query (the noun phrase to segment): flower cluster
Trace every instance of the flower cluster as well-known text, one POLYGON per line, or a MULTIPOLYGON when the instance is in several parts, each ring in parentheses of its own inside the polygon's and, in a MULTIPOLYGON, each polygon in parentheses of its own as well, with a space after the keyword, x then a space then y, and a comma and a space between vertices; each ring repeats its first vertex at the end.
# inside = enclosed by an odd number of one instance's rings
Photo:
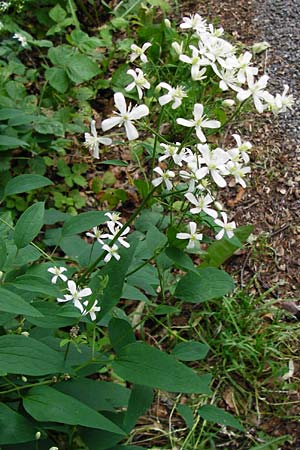
POLYGON ((67 276, 63 273, 68 270, 64 267, 57 267, 55 266, 48 269, 48 272, 54 275, 51 280, 53 284, 57 283, 58 279, 60 279, 67 284, 67 288, 66 288, 69 293, 64 295, 64 298, 57 298, 57 302, 67 302, 71 301, 76 308, 79 309, 80 313, 84 316, 89 314, 92 321, 96 321, 96 313, 100 311, 102 307, 98 306, 98 300, 95 300, 91 306, 88 300, 82 301, 83 298, 88 297, 92 295, 92 290, 89 288, 80 289, 73 280, 69 280, 67 276))
POLYGON ((97 241, 101 245, 103 250, 107 252, 106 256, 104 258, 104 262, 109 262, 113 256, 116 260, 120 260, 120 256, 118 252, 119 248, 115 241, 126 248, 130 248, 130 244, 126 240, 127 235, 130 231, 130 227, 126 227, 123 231, 123 224, 119 221, 120 217, 120 214, 116 212, 110 213, 109 212, 104 214, 109 218, 105 223, 109 231, 102 233, 99 227, 93 227, 92 232, 85 233, 87 234, 85 235, 97 241), (111 240, 113 242, 110 244, 111 240))

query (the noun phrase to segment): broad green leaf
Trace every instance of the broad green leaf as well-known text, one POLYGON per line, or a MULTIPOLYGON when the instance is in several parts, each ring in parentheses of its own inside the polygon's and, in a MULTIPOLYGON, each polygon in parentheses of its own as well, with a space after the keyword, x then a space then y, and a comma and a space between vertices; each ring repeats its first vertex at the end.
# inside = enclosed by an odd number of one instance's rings
POLYGON ((66 68, 69 77, 75 84, 79 84, 92 78, 101 73, 99 69, 98 64, 90 58, 82 54, 78 54, 71 57, 68 62, 68 66, 66 68))
POLYGON ((123 426, 128 434, 134 427, 137 421, 141 416, 145 414, 148 409, 151 405, 153 400, 153 390, 149 387, 138 385, 134 385, 132 389, 131 394, 129 400, 128 406, 124 420, 123 426))
POLYGON ((103 211, 92 211, 88 212, 85 212, 73 217, 65 222, 62 229, 62 233, 64 237, 80 233, 91 229, 96 226, 98 226, 106 222, 108 219, 103 211))
POLYGON ((130 395, 130 390, 127 388, 116 383, 96 380, 85 378, 82 378, 57 384, 56 389, 77 399, 86 404, 93 409, 99 411, 114 411, 119 408, 123 408, 127 407, 130 395))
POLYGON ((1 135, 0 144, 0 150, 1 151, 5 150, 9 148, 13 148, 24 147, 29 145, 28 143, 15 137, 10 136, 6 135, 1 135), (1 148, 1 147, 5 147, 3 148, 1 148))
POLYGON ((201 267, 219 267, 223 263, 231 256, 233 255, 236 250, 242 247, 242 243, 244 243, 251 233, 253 229, 252 225, 240 227, 235 230, 235 238, 229 239, 225 237, 212 243, 207 250, 205 257, 205 261, 201 265, 201 267))
POLYGON ((1 240, 0 243, 0 270, 2 270, 5 264, 7 257, 7 250, 6 245, 4 240, 1 240))
POLYGON ((194 341, 191 341, 187 342, 178 343, 172 351, 172 354, 174 357, 183 361, 194 361, 201 360, 205 358, 207 354, 209 349, 208 345, 204 344, 194 341))
POLYGON ((23 299, 23 298, 7 289, 0 287, 0 311, 5 312, 12 313, 16 315, 32 316, 37 317, 43 317, 43 315, 36 309, 23 299))
POLYGON ((29 244, 39 233, 44 223, 44 201, 35 203, 25 210, 18 220, 15 226, 14 235, 14 241, 18 249, 23 248, 29 244))
POLYGON ((242 426, 236 418, 229 413, 218 407, 211 405, 206 405, 199 408, 198 413, 203 419, 209 422, 216 423, 225 426, 230 426, 237 429, 241 431, 245 431, 244 427, 242 426))
POLYGON ((58 297, 62 295, 60 290, 55 285, 51 283, 50 278, 48 279, 35 275, 31 275, 26 273, 26 274, 16 278, 16 281, 13 282, 13 287, 24 291, 33 292, 37 293, 44 294, 48 297, 58 297))
POLYGON ((124 435, 124 431, 102 415, 78 400, 55 389, 48 386, 36 386, 27 393, 23 400, 24 409, 36 420, 41 421, 49 421, 72 425, 77 425, 104 430, 119 434, 124 435))
POLYGON ((116 318, 112 318, 109 323, 108 329, 110 342, 115 352, 119 353, 122 348, 128 344, 135 342, 135 338, 132 327, 128 321, 126 320, 116 318))
POLYGON ((38 120, 36 120, 34 124, 34 128, 38 133, 43 134, 52 134, 56 136, 64 137, 65 133, 65 129, 63 123, 57 120, 52 119, 45 116, 39 116, 38 120))
POLYGON ((128 285, 130 284, 125 284, 124 287, 122 294, 122 298, 125 299, 141 301, 148 303, 151 303, 147 297, 138 289, 133 286, 128 285))
POLYGON ((183 404, 179 404, 176 409, 177 409, 178 413, 182 416, 188 428, 190 429, 193 427, 194 423, 193 411, 192 408, 187 405, 183 404))
POLYGON ((3 403, 0 403, 0 445, 7 444, 15 444, 33 441, 35 440, 35 434, 38 430, 34 428, 32 424, 20 414, 16 412, 3 403))
POLYGON ((63 354, 57 352, 46 345, 30 337, 26 337, 21 335, 6 335, 0 337, 0 369, 8 373, 17 374, 37 376, 59 373, 63 373, 65 371, 63 354))
POLYGON ((31 323, 39 327, 49 329, 53 329, 60 328, 72 325, 78 322, 81 315, 79 310, 72 305, 60 304, 42 301, 40 302, 34 302, 35 307, 44 317, 34 317, 31 315, 27 315, 27 320, 31 323))
POLYGON ((13 178, 6 184, 4 194, 5 196, 17 194, 27 192, 39 188, 54 184, 49 179, 43 176, 35 174, 24 174, 13 178))
POLYGON ((70 84, 67 74, 64 68, 58 67, 51 67, 46 69, 45 73, 45 77, 46 79, 55 90, 61 93, 65 93, 68 89, 70 84))
POLYGON ((58 4, 52 8, 49 12, 49 15, 51 19, 55 22, 59 23, 63 21, 66 17, 66 11, 58 4))
POLYGON ((215 268, 205 268, 198 270, 198 273, 190 272, 181 279, 176 286, 175 297, 187 302, 196 303, 200 303, 205 301, 222 297, 234 289, 234 283, 231 277, 225 272, 215 268))
POLYGON ((178 361, 170 355, 146 344, 137 341, 122 348, 119 354, 112 364, 113 368, 120 377, 127 381, 138 384, 142 384, 145 386, 156 388, 172 392, 195 393, 211 394, 209 387, 210 377, 208 374, 199 376, 191 369, 178 361))
POLYGON ((168 247, 166 250, 166 254, 175 264, 177 266, 183 269, 190 271, 192 271, 196 269, 191 258, 184 252, 181 250, 175 247, 168 247))

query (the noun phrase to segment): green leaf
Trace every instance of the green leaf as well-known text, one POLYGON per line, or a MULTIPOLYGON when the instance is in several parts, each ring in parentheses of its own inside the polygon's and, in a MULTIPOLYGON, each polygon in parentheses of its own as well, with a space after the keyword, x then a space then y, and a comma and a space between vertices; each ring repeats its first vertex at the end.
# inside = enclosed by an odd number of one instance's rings
POLYGON ((223 263, 231 256, 233 255, 235 251, 242 247, 242 243, 245 242, 253 230, 253 226, 249 225, 250 226, 242 226, 235 230, 235 237, 229 240, 226 236, 222 240, 217 240, 211 244, 207 250, 205 257, 205 261, 201 265, 201 267, 219 267, 223 263))
POLYGON ((62 22, 66 17, 66 11, 58 4, 50 10, 49 13, 50 18, 55 22, 58 23, 62 22))
POLYGON ((37 386, 29 390, 29 391, 24 398, 23 403, 25 409, 35 420, 42 421, 49 421, 72 425, 77 425, 104 430, 122 435, 125 435, 124 431, 102 415, 78 400, 55 389, 48 386, 37 386))
POLYGON ((113 348, 116 353, 119 353, 122 348, 128 344, 135 342, 135 338, 132 327, 131 327, 130 323, 126 320, 116 318, 112 318, 109 323, 108 329, 110 341, 113 348))
POLYGON ((215 406, 211 405, 206 405, 199 408, 198 413, 203 419, 209 422, 216 423, 226 426, 230 426, 237 429, 241 431, 245 431, 244 427, 242 426, 236 418, 229 413, 215 406))
POLYGON ((16 278, 13 284, 13 287, 24 291, 46 295, 48 297, 57 297, 61 296, 61 292, 55 285, 50 282, 50 278, 48 279, 35 275, 31 275, 26 273, 26 274, 16 278))
POLYGON ((64 137, 65 133, 64 124, 59 121, 45 116, 40 116, 35 122, 34 124, 34 128, 38 133, 43 134, 52 134, 56 136, 64 137))
POLYGON ((7 250, 5 242, 5 241, 0 240, 0 270, 2 270, 5 264, 7 257, 7 250))
POLYGON ((8 373, 17 374, 37 376, 59 373, 63 373, 65 369, 64 365, 63 354, 57 352, 46 345, 30 337, 26 337, 21 335, 6 335, 0 337, 0 364, 1 370, 8 373))
POLYGON ((98 226, 106 222, 108 219, 103 211, 92 211, 86 212, 73 217, 65 222, 62 229, 62 234, 64 237, 80 233, 91 229, 96 226, 98 226))
POLYGON ((172 392, 195 393, 212 394, 209 388, 210 374, 199 376, 191 369, 178 361, 170 355, 164 353, 159 350, 141 342, 137 342, 128 345, 122 349, 116 359, 113 361, 112 365, 117 374, 125 380, 130 382, 164 390, 172 392))
POLYGON ((33 441, 35 440, 35 434, 37 430, 33 427, 31 423, 20 414, 17 413, 12 409, 7 406, 3 403, 0 403, 0 445, 7 444, 15 444, 33 441))
POLYGON ((106 161, 101 161, 97 163, 99 164, 106 165, 110 165, 126 167, 128 166, 128 163, 126 161, 118 160, 104 160, 106 161))
POLYGON ((35 308, 41 313, 42 317, 35 317, 31 315, 27 315, 27 321, 41 328, 52 329, 60 328, 72 325, 77 323, 80 317, 80 312, 72 305, 60 305, 56 303, 42 301, 40 302, 34 302, 35 308))
POLYGON ((43 225, 44 221, 44 202, 37 202, 25 210, 18 220, 15 226, 14 235, 14 242, 18 249, 22 248, 28 245, 39 233, 43 225))
POLYGON ((175 247, 168 247, 166 250, 166 254, 175 264, 177 266, 183 269, 187 270, 192 271, 196 269, 191 258, 184 252, 181 250, 175 247))
POLYGON ((134 427, 137 421, 141 416, 145 414, 148 409, 151 405, 153 400, 153 390, 149 387, 138 385, 134 385, 132 389, 127 410, 124 420, 123 426, 128 434, 134 427))
POLYGON ((9 148, 13 148, 24 147, 29 145, 28 143, 15 137, 10 136, 6 135, 1 135, 0 146, 0 152, 9 148), (1 150, 1 147, 5 147, 3 148, 1 150))
POLYGON ((183 361, 194 361, 201 360, 205 358, 207 354, 209 349, 208 345, 204 344, 194 341, 191 341, 187 342, 178 343, 172 351, 172 354, 174 357, 183 361))
POLYGON ((114 411, 119 408, 123 408, 127 407, 130 395, 130 390, 116 383, 89 379, 85 378, 83 378, 57 384, 56 389, 64 393, 72 396, 84 403, 95 410, 99 411, 103 410, 108 411, 114 411))
POLYGON ((177 409, 178 413, 182 416, 188 428, 190 429, 193 427, 194 423, 193 410, 187 405, 183 404, 179 404, 176 409, 177 409))
POLYGON ((225 272, 215 268, 205 268, 199 270, 198 273, 190 272, 181 279, 176 286, 175 297, 187 302, 198 303, 213 299, 222 297, 234 289, 234 283, 231 277, 225 272))
POLYGON ((0 311, 5 312, 12 313, 16 315, 20 315, 38 317, 44 317, 41 313, 22 298, 18 295, 4 288, 0 287, 0 311))
POLYGON ((68 64, 66 68, 67 73, 69 77, 75 84, 79 84, 92 78, 101 73, 99 69, 98 64, 88 57, 82 54, 78 54, 73 56, 69 59, 68 64))
POLYGON ((24 174, 13 178, 6 184, 4 194, 5 196, 17 194, 27 192, 39 188, 54 184, 49 179, 43 176, 35 174, 24 174))

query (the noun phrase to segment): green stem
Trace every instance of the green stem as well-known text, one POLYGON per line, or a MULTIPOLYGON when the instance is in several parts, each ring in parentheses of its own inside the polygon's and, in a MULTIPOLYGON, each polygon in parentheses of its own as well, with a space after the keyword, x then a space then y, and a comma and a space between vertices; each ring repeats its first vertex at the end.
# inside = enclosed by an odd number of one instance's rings
POLYGON ((51 380, 47 380, 36 383, 28 384, 23 386, 19 386, 15 388, 4 391, 1 392, 1 396, 2 395, 9 393, 26 389, 37 386, 41 385, 45 385, 50 384, 54 382, 52 378, 51 380))

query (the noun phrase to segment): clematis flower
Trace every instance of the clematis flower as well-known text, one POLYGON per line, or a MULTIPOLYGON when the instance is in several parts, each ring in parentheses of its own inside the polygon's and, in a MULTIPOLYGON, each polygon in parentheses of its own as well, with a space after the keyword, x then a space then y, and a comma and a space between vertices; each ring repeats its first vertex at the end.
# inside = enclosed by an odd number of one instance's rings
POLYGON ((73 280, 69 280, 67 283, 68 287, 69 288, 67 288, 70 293, 71 294, 66 294, 64 295, 64 299, 58 298, 57 299, 58 302, 65 302, 72 301, 75 307, 79 309, 81 313, 85 310, 84 309, 82 305, 81 300, 83 297, 91 296, 92 292, 90 288, 85 288, 81 290, 78 290, 78 288, 73 280))
POLYGON ((111 212, 113 213, 108 212, 103 215, 107 216, 109 219, 109 221, 113 222, 121 226, 122 226, 122 223, 119 221, 120 217, 120 213, 118 212, 111 212))
POLYGON ((262 100, 267 101, 269 93, 265 90, 269 77, 268 75, 264 75, 256 81, 254 81, 254 77, 252 73, 247 73, 247 77, 248 89, 246 90, 240 89, 238 92, 237 97, 239 101, 243 101, 252 96, 255 107, 258 112, 261 113, 264 111, 265 107, 262 102, 262 100))
POLYGON ((13 39, 17 39, 20 43, 22 47, 26 47, 27 45, 27 40, 25 36, 20 33, 16 32, 15 34, 14 32, 13 39))
POLYGON ((196 243, 197 242, 201 241, 203 237, 203 234, 201 233, 197 233, 197 224, 194 222, 189 222, 190 233, 177 233, 176 236, 177 239, 189 239, 189 244, 188 242, 187 248, 194 248, 196 243))
POLYGON ((183 87, 179 86, 175 88, 171 87, 168 83, 162 82, 158 84, 157 88, 163 88, 168 90, 168 94, 162 95, 164 96, 159 97, 159 102, 162 106, 171 102, 173 102, 172 107, 172 109, 177 109, 182 103, 182 99, 187 96, 187 95, 183 87))
POLYGON ((132 44, 131 47, 132 52, 130 56, 130 62, 132 62, 136 60, 138 58, 140 58, 143 63, 149 62, 148 61, 148 59, 146 55, 145 56, 145 52, 152 44, 148 42, 145 42, 142 47, 138 47, 136 44, 132 44))
POLYGON ((100 311, 102 307, 98 306, 97 307, 98 301, 99 300, 95 300, 92 306, 88 309, 87 309, 89 302, 87 301, 83 302, 84 307, 85 305, 85 309, 83 312, 84 317, 85 315, 90 314, 90 317, 92 321, 95 321, 96 319, 96 313, 100 311))
POLYGON ((138 93, 139 100, 140 99, 142 99, 143 95, 143 89, 148 89, 150 88, 150 84, 146 79, 142 70, 138 68, 134 70, 130 69, 126 72, 134 78, 133 82, 128 85, 125 89, 128 92, 132 91, 136 86, 138 93))
MULTIPOLYGON (((242 141, 241 137, 237 134, 233 134, 232 136, 233 136, 236 142, 237 146, 238 153, 241 154, 243 161, 247 164, 250 160, 249 156, 248 154, 252 147, 252 144, 248 141, 242 141)), ((228 153, 233 161, 235 159, 233 158, 232 157, 232 152, 236 149, 232 149, 228 151, 228 153)))
POLYGON ((64 267, 59 267, 54 266, 54 267, 48 269, 48 273, 49 272, 55 275, 51 278, 51 283, 56 284, 56 283, 59 277, 62 281, 66 282, 68 278, 67 277, 66 275, 63 275, 63 271, 64 272, 68 270, 64 267))
POLYGON ((159 157, 159 162, 160 162, 171 157, 176 165, 182 166, 182 162, 185 157, 185 153, 183 148, 180 152, 179 150, 181 145, 181 143, 177 141, 175 145, 171 145, 162 143, 161 142, 160 147, 164 148, 164 153, 163 155, 159 157))
POLYGON ((104 132, 116 126, 120 126, 124 125, 126 132, 128 140, 132 140, 137 139, 139 135, 137 130, 133 124, 134 121, 139 119, 149 114, 149 110, 147 106, 143 104, 144 105, 134 106, 132 109, 130 103, 127 110, 125 98, 123 94, 119 92, 114 94, 114 98, 115 104, 119 112, 115 112, 116 116, 106 119, 102 123, 102 128, 104 132))
POLYGON ((192 51, 192 56, 190 57, 186 55, 182 54, 180 55, 179 59, 184 62, 191 65, 191 75, 193 80, 195 80, 199 81, 207 77, 204 75, 206 71, 206 67, 205 67, 200 70, 200 66, 205 66, 209 64, 209 60, 204 58, 200 57, 199 51, 195 46, 191 45, 189 47, 192 51))
POLYGON ((108 252, 104 259, 105 262, 109 262, 113 256, 116 260, 120 260, 120 256, 118 253, 118 246, 115 244, 113 244, 111 248, 110 246, 106 244, 102 246, 102 249, 108 252))
POLYGON ((85 139, 84 146, 87 147, 92 154, 94 158, 99 159, 99 144, 107 145, 111 145, 113 141, 109 138, 103 137, 98 137, 95 125, 96 121, 95 120, 91 120, 90 128, 91 130, 91 134, 89 133, 85 133, 85 139))
POLYGON ((221 127, 221 122, 214 120, 207 120, 204 114, 204 109, 203 104, 195 103, 193 112, 194 120, 188 120, 181 118, 179 118, 175 121, 179 124, 186 127, 195 127, 197 138, 202 142, 206 142, 206 138, 201 128, 206 128, 215 129, 221 127))
POLYGON ((274 96, 270 94, 266 95, 265 100, 267 101, 269 109, 276 115, 280 113, 284 113, 288 110, 286 109, 291 109, 294 103, 294 99, 292 94, 288 95, 287 94, 289 87, 288 85, 284 85, 284 90, 282 94, 277 93, 274 98, 274 96))
POLYGON ((198 33, 203 32, 207 30, 207 25, 206 20, 202 18, 198 13, 194 14, 189 17, 183 17, 183 21, 180 25, 181 30, 182 29, 192 29, 198 32, 198 33))
POLYGON ((218 240, 222 239, 222 237, 224 236, 225 232, 230 240, 234 235, 234 233, 233 231, 236 227, 236 225, 234 221, 233 221, 229 223, 228 222, 227 214, 225 212, 221 212, 221 215, 223 219, 223 221, 219 219, 217 219, 215 220, 215 224, 221 227, 221 230, 217 233, 216 238, 218 240))
POLYGON ((175 173, 173 171, 167 170, 164 173, 163 170, 159 167, 152 169, 161 176, 151 181, 154 186, 157 186, 164 182, 167 190, 171 190, 172 188, 172 183, 169 179, 175 177, 175 173))
POLYGON ((230 175, 234 176, 235 180, 235 182, 239 184, 244 188, 246 188, 246 184, 244 180, 246 174, 250 173, 251 171, 250 167, 248 166, 242 166, 242 164, 233 161, 229 161, 226 166, 227 169, 230 175))
POLYGON ((216 219, 218 215, 217 212, 210 207, 211 203, 213 203, 214 199, 208 194, 204 197, 204 196, 195 197, 195 195, 189 192, 185 194, 185 197, 196 207, 190 209, 191 214, 198 214, 202 211, 206 213, 208 215, 216 219))
POLYGON ((222 148, 217 148, 211 151, 206 143, 205 145, 198 144, 197 147, 203 157, 199 161, 205 166, 198 169, 198 174, 199 179, 204 178, 209 172, 212 177, 214 181, 218 186, 222 188, 226 186, 226 182, 222 175, 224 175, 228 173, 225 165, 229 158, 229 156, 222 148))
MULTIPOLYGON (((118 222, 119 226, 116 227, 116 222, 110 221, 109 220, 106 224, 109 229, 110 233, 104 234, 101 236, 103 239, 107 238, 111 240, 113 240, 117 234, 118 234, 122 227, 122 224, 118 222)), ((130 227, 126 227, 122 232, 120 236, 117 239, 120 244, 125 247, 129 249, 130 245, 126 240, 125 242, 126 236, 130 231, 130 227)))
POLYGON ((89 232, 86 233, 86 236, 90 237, 97 240, 102 246, 104 243, 102 239, 105 238, 105 235, 101 234, 101 229, 100 231, 98 227, 93 227, 92 229, 93 233, 89 232))

